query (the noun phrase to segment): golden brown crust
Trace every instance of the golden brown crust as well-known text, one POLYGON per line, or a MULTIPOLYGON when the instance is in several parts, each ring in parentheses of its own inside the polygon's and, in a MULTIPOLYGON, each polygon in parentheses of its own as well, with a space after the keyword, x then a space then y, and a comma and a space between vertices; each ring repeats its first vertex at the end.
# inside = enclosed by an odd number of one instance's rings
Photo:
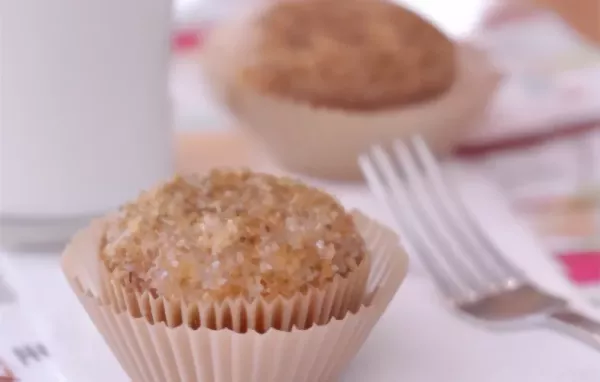
POLYGON ((455 78, 455 51, 453 43, 440 31, 412 11, 386 1, 372 0, 299 0, 280 2, 269 8, 257 18, 251 29, 255 32, 250 40, 250 54, 243 58, 246 64, 239 73, 241 82, 263 93, 289 98, 316 106, 363 110, 373 110, 391 108, 425 100, 441 94, 449 89, 455 78))
POLYGON ((109 222, 101 252, 101 258, 114 279, 129 290, 139 292, 150 291, 153 295, 186 302, 221 301, 230 297, 243 297, 250 300, 260 297, 270 299, 279 296, 288 297, 298 292, 305 292, 308 287, 321 287, 332 281, 335 275, 345 276, 357 268, 365 258, 366 250, 352 218, 332 196, 291 179, 243 171, 215 170, 205 177, 178 177, 142 195, 134 202, 122 207, 118 216, 109 222))

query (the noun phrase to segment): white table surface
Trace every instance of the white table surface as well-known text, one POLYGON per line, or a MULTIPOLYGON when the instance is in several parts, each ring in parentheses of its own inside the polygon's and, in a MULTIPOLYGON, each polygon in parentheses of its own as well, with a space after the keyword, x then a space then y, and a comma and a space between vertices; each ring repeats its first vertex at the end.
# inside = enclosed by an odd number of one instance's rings
MULTIPOLYGON (((445 381, 468 382, 596 382, 600 380, 600 354, 570 339, 549 331, 533 328, 519 331, 493 332, 456 317, 441 304, 421 267, 413 260, 409 276, 363 348, 342 378, 342 382, 429 382, 445 381)), ((3 253, 12 267, 10 279, 16 286, 25 308, 37 313, 35 320, 40 327, 41 333, 58 360, 67 381, 80 382, 124 382, 128 380, 70 291, 58 267, 58 253, 37 253, 21 254, 3 253)), ((469 171, 461 173, 461 189, 470 207, 476 211, 499 245, 506 250, 509 256, 543 287, 566 297, 578 308, 599 319, 600 314, 587 305, 582 297, 577 295, 550 262, 533 238, 512 218, 496 191, 469 171)), ((328 184, 324 187, 337 194, 347 207, 356 207, 386 223, 391 219, 364 188, 328 184)))

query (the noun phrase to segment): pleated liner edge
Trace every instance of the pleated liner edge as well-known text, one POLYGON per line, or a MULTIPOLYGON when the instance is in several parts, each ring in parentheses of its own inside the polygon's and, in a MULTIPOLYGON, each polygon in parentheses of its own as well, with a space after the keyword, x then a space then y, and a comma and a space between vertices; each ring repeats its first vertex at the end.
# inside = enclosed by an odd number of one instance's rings
MULTIPOLYGON (((248 329, 244 333, 240 333, 241 321, 230 323, 234 329, 215 330, 196 325, 185 317, 191 312, 181 311, 178 323, 177 316, 169 322, 169 304, 157 300, 151 303, 149 296, 128 296, 111 291, 115 304, 107 304, 105 287, 100 264, 97 260, 98 234, 102 227, 102 221, 96 221, 76 236, 63 255, 63 270, 83 306, 128 375, 136 382, 305 382, 334 381, 357 352, 393 297, 406 275, 408 259, 393 232, 354 210, 353 216, 366 242, 370 255, 370 271, 366 280, 366 293, 358 306, 339 317, 335 316, 325 324, 321 324, 323 315, 313 314, 314 324, 307 328, 295 324, 286 331, 270 329, 264 332, 248 329)), ((334 306, 326 292, 302 300, 321 301, 321 307, 334 306)), ((316 311, 317 305, 303 303, 292 306, 305 307, 307 316, 316 311)), ((215 309, 215 317, 211 318, 216 322, 228 311, 215 309)), ((238 307, 237 302, 220 306, 223 310, 238 307)), ((280 319, 293 316, 289 312, 280 319)), ((262 325, 269 327, 268 319, 262 325)), ((269 307, 281 306, 279 302, 269 307)))

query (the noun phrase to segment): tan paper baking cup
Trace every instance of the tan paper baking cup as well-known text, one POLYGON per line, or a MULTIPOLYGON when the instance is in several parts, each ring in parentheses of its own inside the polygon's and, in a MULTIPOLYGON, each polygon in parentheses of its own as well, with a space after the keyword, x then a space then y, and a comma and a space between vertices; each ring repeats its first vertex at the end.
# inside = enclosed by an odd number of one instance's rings
POLYGON ((458 45, 458 69, 457 80, 448 92, 429 101, 402 107, 396 110, 364 112, 312 107, 311 105, 262 94, 240 84, 236 79, 236 64, 243 61, 248 54, 245 50, 249 44, 245 43, 251 31, 239 22, 235 24, 228 24, 213 32, 202 53, 201 59, 211 91, 228 108, 241 124, 259 138, 273 158, 288 169, 310 175, 342 179, 360 178, 361 174, 357 164, 357 157, 375 143, 384 143, 410 136, 417 133, 424 137, 435 151, 444 153, 454 147, 480 120, 498 84, 500 76, 483 53, 467 45, 458 45))
POLYGON ((170 326, 166 319, 156 319, 167 310, 149 303, 151 311, 137 317, 111 303, 104 295, 100 263, 97 259, 99 232, 102 228, 102 221, 97 221, 76 236, 63 255, 63 270, 76 294, 126 372, 136 382, 199 382, 227 382, 334 381, 356 353, 391 300, 406 275, 408 258, 398 245, 395 233, 355 211, 353 215, 371 255, 371 266, 364 298, 359 310, 340 319, 334 318, 324 325, 315 325, 305 330, 294 328, 290 331, 269 330, 262 334, 252 330, 242 333, 227 329, 215 330, 202 327, 194 328, 187 325, 170 326), (154 319, 149 321, 147 314, 154 319))
MULTIPOLYGON (((337 275, 332 282, 321 288, 310 288, 306 291, 287 298, 280 297, 272 300, 257 299, 252 301, 240 298, 232 298, 217 302, 187 304, 175 301, 168 301, 162 298, 156 298, 149 293, 138 294, 128 291, 120 285, 112 281, 109 273, 104 267, 100 267, 101 294, 100 299, 103 304, 112 306, 116 312, 126 311, 133 317, 144 317, 151 323, 163 322, 170 327, 185 325, 195 329, 201 327, 218 330, 229 329, 243 333, 249 330, 254 330, 262 333, 270 328, 287 331, 293 328, 306 329, 314 325, 324 325, 332 318, 342 319, 348 312, 357 312, 362 304, 370 271, 370 260, 367 256, 359 265, 353 264, 354 270, 344 277, 337 275)), ((100 221, 98 227, 87 231, 86 236, 99 240, 104 231, 100 221)), ((90 248, 92 252, 98 250, 95 246, 90 248)), ((93 255, 87 258, 94 259, 93 255)))

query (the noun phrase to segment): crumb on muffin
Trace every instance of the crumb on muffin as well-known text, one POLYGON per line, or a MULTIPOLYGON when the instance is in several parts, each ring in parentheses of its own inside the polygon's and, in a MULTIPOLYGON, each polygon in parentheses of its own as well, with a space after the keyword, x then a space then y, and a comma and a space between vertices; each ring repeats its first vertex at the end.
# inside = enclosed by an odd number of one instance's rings
POLYGON ((316 106, 363 110, 374 110, 392 108, 433 98, 446 92, 454 82, 456 74, 455 51, 454 45, 441 31, 412 11, 388 1, 358 0, 294 0, 278 2, 269 7, 252 23, 250 36, 243 58, 244 62, 238 73, 239 81, 265 94, 284 97, 316 106))
POLYGON ((116 217, 109 221, 101 249, 100 256, 114 280, 130 290, 140 292, 148 291, 157 296, 190 302, 201 301, 220 301, 229 297, 243 297, 250 300, 260 297, 270 299, 280 296, 288 297, 312 287, 321 287, 332 281, 335 275, 345 276, 357 268, 366 257, 365 243, 356 228, 353 219, 333 197, 326 193, 288 178, 242 170, 214 170, 207 176, 178 176, 152 190, 142 193, 137 200, 122 207, 116 217))

